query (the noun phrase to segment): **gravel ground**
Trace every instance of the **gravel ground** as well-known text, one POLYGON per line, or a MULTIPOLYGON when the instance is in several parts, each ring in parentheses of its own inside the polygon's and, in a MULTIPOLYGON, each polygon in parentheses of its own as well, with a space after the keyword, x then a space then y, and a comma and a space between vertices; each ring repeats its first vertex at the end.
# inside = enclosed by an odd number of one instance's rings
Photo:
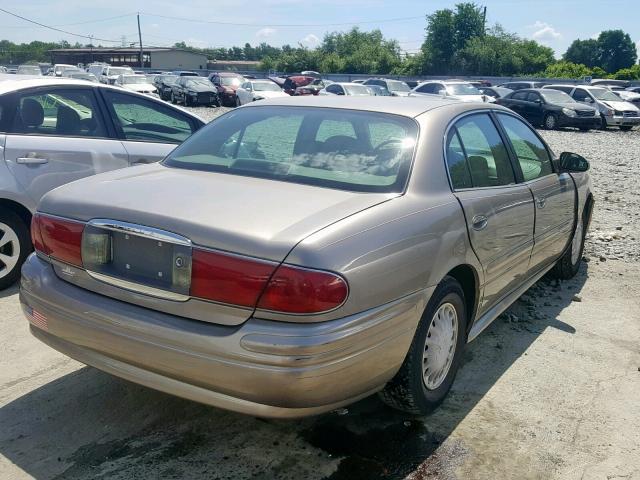
MULTIPOLYGON (((384 406, 375 396, 330 414, 298 421, 267 421, 207 407, 138 386, 81 365, 38 342, 28 332, 14 288, 0 293, 0 478, 17 479, 188 479, 431 480, 515 478, 519 479, 594 480, 621 478, 640 480, 640 270, 638 186, 640 175, 633 167, 640 148, 640 131, 579 132, 569 131, 541 132, 556 152, 573 151, 590 159, 597 203, 580 274, 568 282, 541 280, 466 349, 463 364, 448 399, 431 415, 420 418, 405 416, 384 406)), ((209 120, 229 109, 197 108, 196 113, 209 120)))

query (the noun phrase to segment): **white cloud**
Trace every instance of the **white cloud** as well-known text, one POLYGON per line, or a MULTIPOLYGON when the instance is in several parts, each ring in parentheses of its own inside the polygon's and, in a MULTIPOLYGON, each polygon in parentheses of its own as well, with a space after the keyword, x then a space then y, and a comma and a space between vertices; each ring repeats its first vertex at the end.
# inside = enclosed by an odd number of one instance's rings
POLYGON ((314 46, 318 45, 320 41, 319 37, 313 34, 308 34, 301 40, 301 44, 302 43, 309 46, 314 46))
POLYGON ((556 41, 562 38, 562 34, 556 30, 553 26, 545 22, 537 21, 529 27, 531 29, 535 31, 531 34, 532 38, 542 43, 546 43, 556 41))
POLYGON ((261 29, 256 32, 256 37, 261 38, 265 38, 269 37, 273 35, 277 32, 277 30, 272 28, 267 27, 261 29))

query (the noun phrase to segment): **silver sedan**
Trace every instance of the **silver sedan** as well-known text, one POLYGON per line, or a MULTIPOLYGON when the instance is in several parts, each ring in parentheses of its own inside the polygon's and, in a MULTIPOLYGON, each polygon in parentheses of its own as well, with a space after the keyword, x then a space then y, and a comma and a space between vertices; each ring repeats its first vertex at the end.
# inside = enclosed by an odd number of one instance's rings
POLYGON ((323 413, 377 392, 392 406, 418 415, 431 411, 445 398, 460 365, 464 347, 547 271, 563 279, 576 275, 594 202, 586 159, 568 152, 556 157, 528 123, 502 106, 439 99, 329 96, 265 100, 228 112, 192 136, 161 163, 102 174, 55 189, 43 198, 32 226, 36 251, 24 265, 20 298, 33 335, 59 351, 112 374, 189 399, 257 416, 294 417, 323 413))

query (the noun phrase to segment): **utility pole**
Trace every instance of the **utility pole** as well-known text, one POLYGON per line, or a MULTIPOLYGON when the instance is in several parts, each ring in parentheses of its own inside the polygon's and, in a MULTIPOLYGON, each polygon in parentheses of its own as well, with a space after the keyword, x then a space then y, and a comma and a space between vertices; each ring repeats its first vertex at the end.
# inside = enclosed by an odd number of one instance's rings
POLYGON ((483 37, 486 33, 486 20, 487 8, 488 7, 484 6, 483 11, 483 37))
POLYGON ((139 39, 139 57, 140 67, 144 69, 143 54, 143 47, 141 34, 140 19, 139 12, 138 12, 137 16, 137 20, 139 39))

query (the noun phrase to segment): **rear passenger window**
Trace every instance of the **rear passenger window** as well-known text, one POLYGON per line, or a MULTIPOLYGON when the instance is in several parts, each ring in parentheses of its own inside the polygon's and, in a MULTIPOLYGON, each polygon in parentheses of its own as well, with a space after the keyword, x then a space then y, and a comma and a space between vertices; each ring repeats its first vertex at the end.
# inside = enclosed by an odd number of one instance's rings
POLYGON ((465 117, 456 123, 456 127, 469 167, 473 187, 487 187, 507 185, 516 183, 514 175, 506 148, 491 118, 486 114, 478 114, 465 117))
POLYGON ((43 135, 55 135, 81 137, 106 137, 106 131, 99 115, 94 95, 91 90, 74 90, 53 89, 49 90, 40 90, 36 93, 19 95, 18 104, 11 129, 11 133, 43 135))
POLYGON ((192 124, 191 120, 188 116, 157 102, 147 100, 139 97, 105 89, 103 93, 113 108, 115 116, 114 121, 121 130, 126 140, 137 141, 169 143, 180 143, 190 136, 196 128, 192 124))
POLYGON ((530 181, 553 173, 551 159, 547 150, 542 142, 532 130, 520 120, 509 115, 499 114, 498 116, 503 126, 512 145, 523 174, 525 181, 530 181))
POLYGON ((527 92, 515 92, 511 97, 512 99, 517 100, 522 100, 522 101, 526 100, 528 95, 527 92))

